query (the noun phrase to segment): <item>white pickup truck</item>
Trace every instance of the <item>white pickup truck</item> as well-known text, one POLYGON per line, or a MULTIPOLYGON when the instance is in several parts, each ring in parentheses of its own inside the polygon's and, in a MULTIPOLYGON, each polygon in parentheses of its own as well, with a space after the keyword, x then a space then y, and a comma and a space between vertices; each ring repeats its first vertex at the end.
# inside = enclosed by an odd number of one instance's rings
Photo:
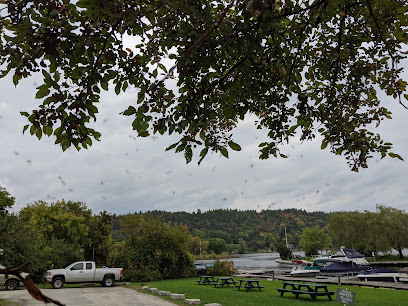
POLYGON ((76 262, 70 265, 64 269, 58 269, 48 270, 46 274, 46 281, 52 284, 54 289, 58 289, 63 287, 64 283, 89 283, 100 282, 103 286, 108 287, 113 286, 115 281, 122 280, 123 268, 96 268, 95 262, 89 261, 82 262, 76 262))

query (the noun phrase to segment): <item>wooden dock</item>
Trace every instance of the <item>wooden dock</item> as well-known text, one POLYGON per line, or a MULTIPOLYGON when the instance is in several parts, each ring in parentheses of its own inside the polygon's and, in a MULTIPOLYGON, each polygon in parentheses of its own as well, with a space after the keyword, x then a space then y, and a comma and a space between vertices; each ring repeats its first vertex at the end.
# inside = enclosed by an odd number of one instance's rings
POLYGON ((243 278, 260 279, 274 279, 274 275, 269 275, 261 274, 263 275, 257 274, 252 274, 246 273, 244 274, 237 274, 232 276, 237 277, 243 278))
POLYGON ((340 277, 340 279, 335 277, 326 278, 320 277, 297 277, 278 275, 273 279, 281 281, 294 281, 305 282, 320 283, 340 285, 347 285, 367 287, 378 288, 382 288, 404 290, 408 290, 408 283, 396 282, 384 282, 366 281, 362 281, 356 278, 340 277))
POLYGON ((249 270, 251 271, 242 272, 239 274, 233 275, 236 277, 246 278, 263 279, 274 279, 275 274, 274 270, 249 270))
POLYGON ((394 267, 408 267, 408 261, 388 261, 384 262, 369 262, 370 266, 375 267, 379 266, 394 267))

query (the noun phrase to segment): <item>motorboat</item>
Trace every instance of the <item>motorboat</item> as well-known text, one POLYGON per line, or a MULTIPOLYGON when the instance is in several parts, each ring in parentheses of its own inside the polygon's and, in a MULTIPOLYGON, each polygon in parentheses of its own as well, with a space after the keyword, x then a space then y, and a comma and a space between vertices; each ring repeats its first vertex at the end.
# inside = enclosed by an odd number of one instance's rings
POLYGON ((398 270, 398 271, 400 274, 400 276, 399 281, 402 282, 408 282, 408 267, 404 267, 404 268, 398 270))
POLYGON ((388 269, 373 269, 373 270, 362 273, 357 275, 357 278, 364 281, 385 281, 398 282, 401 276, 397 271, 388 269))
POLYGON ((322 275, 335 276, 351 276, 366 272, 372 269, 369 265, 360 265, 351 261, 337 261, 325 267, 320 269, 320 274, 322 275))
POLYGON ((365 259, 365 255, 362 254, 352 249, 350 249, 342 247, 336 253, 331 255, 318 257, 313 260, 316 262, 326 262, 330 261, 335 262, 352 262, 359 265, 369 265, 369 262, 365 259))
POLYGON ((389 269, 374 269, 370 271, 363 273, 357 275, 357 276, 360 280, 367 281, 384 281, 399 282, 408 281, 408 268, 404 268, 399 270, 398 271, 389 269))
POLYGON ((345 275, 350 276, 355 275, 369 271, 371 268, 368 261, 365 259, 365 255, 361 254, 354 250, 342 247, 339 251, 334 254, 313 259, 316 262, 321 262, 332 263, 320 269, 320 274, 333 276, 334 275, 345 275))
POLYGON ((302 277, 306 277, 315 276, 320 274, 320 270, 323 266, 314 262, 310 265, 302 264, 297 265, 299 266, 294 266, 292 270, 289 274, 292 276, 302 277))

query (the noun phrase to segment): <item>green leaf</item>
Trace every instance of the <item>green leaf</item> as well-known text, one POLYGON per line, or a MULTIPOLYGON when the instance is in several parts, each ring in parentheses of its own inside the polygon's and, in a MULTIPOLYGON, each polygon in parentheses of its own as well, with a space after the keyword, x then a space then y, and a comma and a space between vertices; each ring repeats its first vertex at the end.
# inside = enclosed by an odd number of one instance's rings
POLYGON ((122 114, 126 116, 128 116, 132 115, 136 113, 136 109, 132 106, 129 106, 127 110, 125 110, 122 114))
POLYGON ((48 95, 50 92, 49 88, 44 84, 37 88, 39 89, 36 94, 36 99, 40 99, 48 95))
POLYGON ((108 82, 107 82, 103 80, 100 82, 102 88, 106 91, 108 91, 108 82))
POLYGON ((43 102, 43 105, 47 105, 53 102, 55 102, 55 100, 53 96, 49 96, 51 97, 47 97, 43 102))
POLYGON ((203 140, 205 140, 205 136, 206 136, 204 131, 201 131, 199 135, 199 137, 203 140))
POLYGON ((208 152, 208 147, 207 147, 203 149, 202 150, 200 153, 200 157, 201 157, 198 162, 198 165, 200 165, 203 159, 204 159, 208 152))
POLYGON ((175 151, 177 153, 183 151, 185 147, 185 144, 180 144, 175 151))
POLYGON ((60 78, 60 74, 57 70, 54 74, 54 78, 55 82, 59 82, 60 78))
POLYGON ((163 64, 159 63, 158 64, 158 65, 163 71, 167 73, 167 69, 163 64))
POLYGON ((326 148, 328 144, 328 142, 324 141, 322 141, 321 148, 322 150, 326 148))
POLYGON ((171 145, 164 150, 167 151, 174 149, 177 145, 179 143, 175 143, 171 145))
POLYGON ((43 75, 45 79, 47 79, 51 80, 51 76, 50 75, 47 71, 43 69, 42 72, 43 75))
POLYGON ((61 144, 62 150, 65 151, 71 146, 71 145, 70 141, 69 141, 65 139, 61 142, 61 144))
POLYGON ((241 147, 240 145, 236 143, 231 140, 231 141, 228 142, 228 144, 232 150, 237 151, 241 151, 241 147))
POLYGON ((40 140, 42 137, 42 130, 39 128, 37 128, 36 131, 36 133, 35 133, 38 139, 40 140))
POLYGON ((129 83, 126 81, 125 81, 122 86, 122 91, 125 92, 128 87, 129 83))
POLYGON ((139 92, 138 94, 138 98, 137 103, 139 104, 143 101, 145 97, 145 93, 143 92, 139 92))
POLYGON ((31 125, 30 130, 30 134, 33 135, 36 133, 36 129, 38 129, 33 125, 31 125))
POLYGON ((298 128, 300 124, 299 123, 295 125, 290 127, 289 132, 292 133, 298 128))
POLYGON ((23 129, 23 135, 24 133, 29 127, 29 125, 25 125, 23 129))
POLYGON ((14 74, 13 79, 14 86, 15 85, 17 85, 19 81, 22 77, 21 75, 14 74))
POLYGON ((392 158, 397 158, 402 161, 404 161, 404 159, 399 155, 395 153, 390 152, 388 155, 392 158))
POLYGON ((227 158, 229 158, 227 149, 224 147, 220 147, 220 151, 223 156, 227 158))
POLYGON ((192 151, 191 146, 187 146, 185 149, 184 156, 186 160, 186 164, 187 163, 191 162, 193 154, 192 151))
POLYGON ((122 86, 120 82, 118 82, 115 87, 115 92, 118 96, 119 95, 121 90, 121 86, 122 86))
POLYGON ((74 79, 80 79, 81 75, 80 73, 81 71, 81 67, 77 67, 72 71, 71 76, 71 78, 74 79))
POLYGON ((49 138, 50 134, 51 136, 53 132, 53 128, 49 126, 45 125, 44 124, 43 129, 44 134, 48 136, 49 138))

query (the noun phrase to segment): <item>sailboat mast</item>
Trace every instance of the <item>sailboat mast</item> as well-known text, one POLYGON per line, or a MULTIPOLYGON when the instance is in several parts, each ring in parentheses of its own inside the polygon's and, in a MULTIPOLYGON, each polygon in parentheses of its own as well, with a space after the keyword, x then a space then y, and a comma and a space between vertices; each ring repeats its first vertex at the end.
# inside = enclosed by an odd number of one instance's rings
POLYGON ((287 236, 286 225, 285 227, 285 233, 286 247, 289 248, 287 236))

